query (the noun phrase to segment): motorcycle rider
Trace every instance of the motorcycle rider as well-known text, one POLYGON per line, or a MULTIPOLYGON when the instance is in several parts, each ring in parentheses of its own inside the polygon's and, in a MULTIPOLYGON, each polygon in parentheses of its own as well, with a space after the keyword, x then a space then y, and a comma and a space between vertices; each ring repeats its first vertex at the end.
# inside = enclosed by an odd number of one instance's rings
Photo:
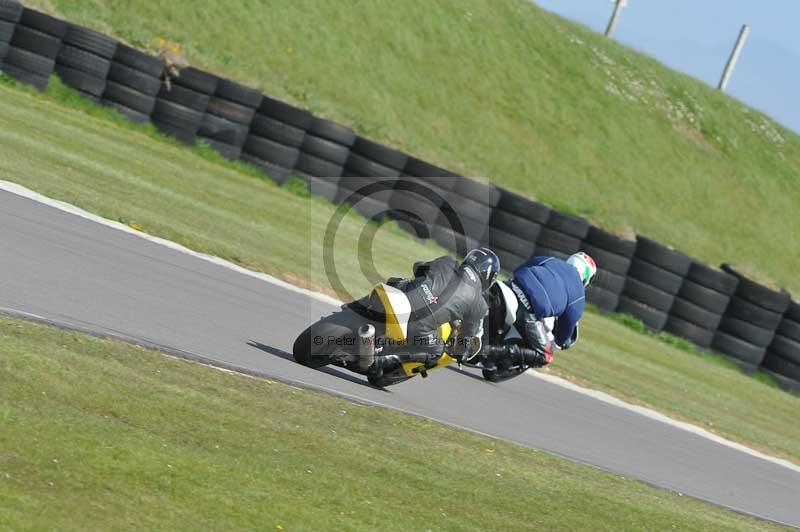
POLYGON ((554 257, 534 256, 515 270, 512 280, 495 284, 486 296, 490 309, 484 336, 485 349, 482 358, 483 374, 487 380, 493 381, 510 378, 521 373, 530 367, 543 367, 552 361, 554 348, 567 349, 578 340, 578 324, 585 308, 585 289, 595 276, 597 269, 595 261, 586 253, 578 252, 565 261, 554 257))
MULTIPOLYGON (((493 284, 500 269, 499 258, 492 250, 483 247, 470 250, 460 264, 453 257, 444 256, 428 262, 416 263, 413 268, 414 279, 390 279, 387 284, 401 290, 409 300, 411 307, 411 316, 409 321, 407 345, 391 350, 388 355, 376 358, 371 371, 378 374, 401 363, 400 355, 404 353, 421 356, 426 367, 434 367, 444 351, 444 344, 438 333, 438 327, 444 323, 458 324, 458 339, 452 347, 452 355, 457 359, 473 357, 480 351, 483 321, 489 309, 483 295, 493 284)), ((369 306, 375 309, 376 301, 369 301, 369 306)))

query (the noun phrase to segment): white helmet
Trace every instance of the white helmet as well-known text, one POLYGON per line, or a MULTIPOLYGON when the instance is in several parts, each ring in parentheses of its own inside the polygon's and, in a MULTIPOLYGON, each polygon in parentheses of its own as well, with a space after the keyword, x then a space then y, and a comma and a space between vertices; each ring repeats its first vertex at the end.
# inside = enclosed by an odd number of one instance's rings
POLYGON ((594 259, 584 252, 579 252, 570 256, 567 260, 567 262, 576 268, 581 278, 584 287, 587 287, 597 273, 597 267, 594 259))

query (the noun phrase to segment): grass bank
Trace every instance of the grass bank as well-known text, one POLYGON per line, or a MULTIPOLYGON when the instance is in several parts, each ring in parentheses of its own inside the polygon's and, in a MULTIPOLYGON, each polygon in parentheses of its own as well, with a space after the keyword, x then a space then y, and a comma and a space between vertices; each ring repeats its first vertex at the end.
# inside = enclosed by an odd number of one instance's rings
MULTIPOLYGON (((334 208, 326 201, 277 186, 242 165, 227 162, 209 150, 184 148, 147 127, 135 127, 106 110, 74 99, 74 93, 55 82, 46 94, 7 84, 0 84, 0 179, 17 182, 53 198, 63 200, 110 219, 121 220, 150 233, 297 283, 331 292, 322 262, 322 240, 334 208)), ((800 462, 800 428, 795 421, 800 399, 724 366, 718 357, 696 355, 646 335, 601 314, 588 314, 583 321, 583 340, 573 349, 559 356, 553 368, 559 374, 705 427, 733 439, 800 462)), ((420 243, 389 224, 380 228, 377 236, 382 245, 375 255, 377 270, 386 277, 407 275, 415 259, 435 257, 445 252, 430 242, 420 243)), ((349 215, 337 233, 336 258, 345 286, 355 294, 364 294, 371 284, 359 272, 357 239, 365 220, 349 215)))
POLYGON ((227 373, 118 342, 0 317, 0 527, 4 529, 121 530, 396 530, 653 529, 776 530, 780 527, 530 449, 473 435, 393 411, 356 405, 334 397, 268 381, 227 373))
POLYGON ((358 131, 468 175, 480 175, 586 216, 611 229, 633 228, 712 264, 729 261, 800 294, 795 266, 800 260, 800 186, 800 138, 756 111, 698 81, 523 0, 438 0, 355 0, 341 3, 312 0, 231 0, 224 2, 105 0, 25 0, 32 4, 146 47, 157 35, 181 42, 194 63, 247 82, 355 127, 358 131))

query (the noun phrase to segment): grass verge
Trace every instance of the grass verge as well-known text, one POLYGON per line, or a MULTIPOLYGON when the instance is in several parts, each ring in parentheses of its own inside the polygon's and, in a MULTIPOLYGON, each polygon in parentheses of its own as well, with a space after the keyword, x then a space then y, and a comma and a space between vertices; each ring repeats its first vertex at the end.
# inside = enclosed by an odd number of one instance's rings
POLYGON ((653 529, 776 530, 780 527, 634 481, 515 445, 484 438, 393 411, 356 405, 341 399, 272 382, 219 371, 112 340, 104 340, 0 316, 0 512, 0 527, 5 529, 122 530, 394 530, 653 529))
MULTIPOLYGON (((323 235, 334 208, 326 201, 295 193, 248 172, 247 167, 230 163, 204 149, 186 149, 151 132, 90 110, 98 116, 87 115, 83 101, 78 108, 60 102, 66 90, 56 83, 46 95, 0 83, 0 179, 18 182, 48 196, 76 205, 107 218, 123 221, 196 250, 216 255, 306 286, 331 291, 321 260, 323 235)), ((589 314, 583 321, 583 339, 574 349, 559 355, 554 368, 571 378, 706 427, 732 439, 800 462, 800 426, 795 422, 800 399, 720 365, 716 358, 699 356, 640 333, 603 315, 589 314)), ((375 255, 377 270, 386 277, 407 275, 414 260, 439 256, 443 251, 431 243, 420 243, 389 224, 379 229, 378 242, 383 243, 375 255)), ((337 234, 336 255, 343 282, 355 294, 364 294, 371 284, 359 272, 357 239, 365 220, 348 215, 337 234)))
POLYGON ((656 61, 537 7, 528 0, 439 0, 354 0, 343 3, 314 0, 231 0, 198 6, 195 1, 145 2, 134 0, 25 0, 30 3, 146 47, 158 36, 181 42, 193 63, 247 82, 355 127, 360 132, 467 175, 481 175, 579 214, 612 229, 632 228, 712 264, 731 262, 800 294, 795 265, 800 262, 800 186, 800 138, 756 111, 694 79, 671 70, 656 61))

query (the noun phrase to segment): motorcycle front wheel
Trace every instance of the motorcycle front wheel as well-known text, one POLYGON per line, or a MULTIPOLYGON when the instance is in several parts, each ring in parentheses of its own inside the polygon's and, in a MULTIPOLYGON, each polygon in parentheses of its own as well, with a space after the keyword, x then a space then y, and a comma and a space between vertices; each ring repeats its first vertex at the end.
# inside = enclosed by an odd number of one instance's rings
POLYGON ((361 325, 366 322, 365 318, 348 308, 344 309, 324 318, 310 326, 298 336, 293 345, 293 356, 296 362, 312 368, 319 368, 334 362, 334 355, 343 351, 352 354, 356 347, 356 332, 361 325))

